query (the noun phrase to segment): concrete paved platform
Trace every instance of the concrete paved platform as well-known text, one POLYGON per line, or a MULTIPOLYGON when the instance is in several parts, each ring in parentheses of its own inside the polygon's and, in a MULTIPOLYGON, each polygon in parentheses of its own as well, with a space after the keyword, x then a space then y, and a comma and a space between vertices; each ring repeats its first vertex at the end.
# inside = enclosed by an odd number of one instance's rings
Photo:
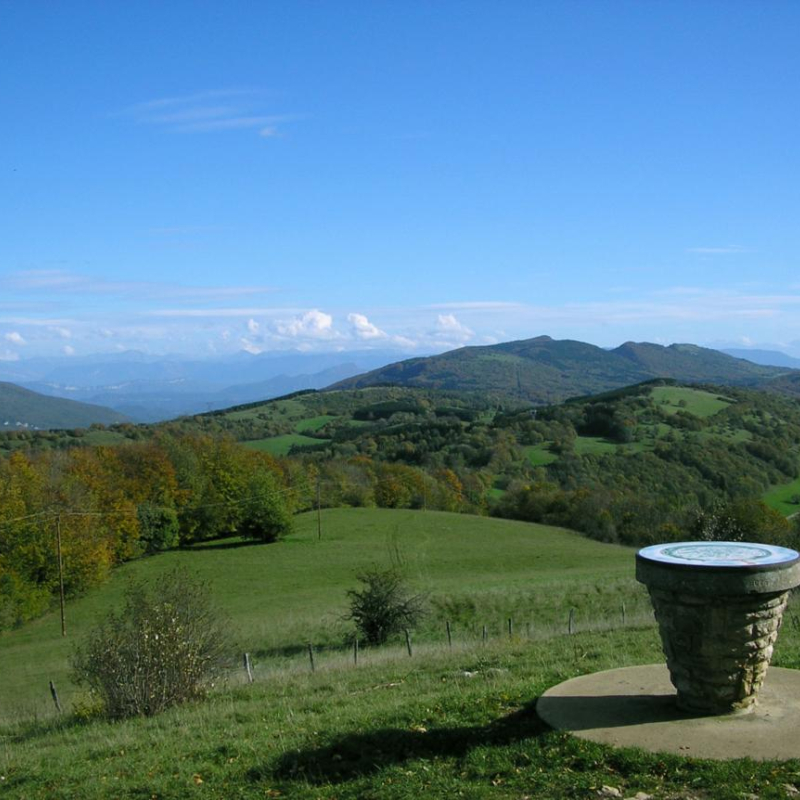
POLYGON ((612 670, 579 677, 560 684, 545 692, 537 703, 537 714, 554 729, 568 731, 581 738, 617 747, 636 747, 656 753, 670 753, 697 758, 718 759, 751 758, 757 760, 785 760, 800 757, 800 670, 769 668, 756 708, 740 714, 712 717, 691 715, 678 710, 675 705, 675 693, 665 664, 612 670))

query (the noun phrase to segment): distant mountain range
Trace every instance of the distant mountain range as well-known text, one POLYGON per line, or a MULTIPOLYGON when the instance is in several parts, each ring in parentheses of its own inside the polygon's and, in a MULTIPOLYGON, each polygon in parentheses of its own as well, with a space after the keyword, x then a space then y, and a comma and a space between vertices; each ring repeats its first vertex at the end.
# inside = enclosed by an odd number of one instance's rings
POLYGON ((769 388, 788 393, 799 386, 800 372, 787 374, 787 368, 761 365, 714 350, 690 344, 661 345, 629 342, 611 350, 572 340, 554 340, 547 335, 536 338, 480 347, 465 347, 439 355, 402 361, 333 384, 332 389, 349 389, 388 384, 435 389, 489 391, 538 403, 552 403, 576 396, 597 393, 656 378, 671 378, 684 382, 769 388))
POLYGON ((723 349, 722 352, 737 358, 746 359, 757 364, 772 366, 785 367, 793 369, 800 369, 800 358, 796 358, 782 352, 773 350, 753 349, 723 349))
POLYGON ((104 407, 64 399, 45 396, 10 383, 0 382, 0 431, 5 432, 17 430, 54 429, 68 429, 89 427, 93 423, 109 424, 130 421, 123 415, 104 407))
POLYGON ((554 403, 575 396, 603 392, 658 377, 673 378, 680 381, 765 388, 800 397, 799 360, 778 352, 753 350, 723 352, 688 344, 661 345, 629 342, 609 351, 583 342, 542 337, 481 347, 465 347, 438 355, 391 362, 398 354, 386 351, 311 354, 298 352, 254 355, 244 352, 225 357, 189 360, 178 356, 152 356, 136 352, 0 363, 0 404, 0 429, 74 427, 128 420, 152 422, 255 402, 305 389, 352 388, 388 384, 434 389, 487 391, 537 403, 554 403), (52 402, 57 398, 78 402, 62 405, 52 402))
POLYGON ((179 356, 152 356, 133 351, 123 353, 65 358, 43 358, 0 363, 0 381, 8 381, 41 394, 105 406, 136 421, 151 422, 267 399, 303 389, 319 389, 337 381, 389 363, 398 357, 397 352, 382 351, 312 354, 298 352, 253 355, 243 351, 235 355, 208 359, 189 359, 179 356))

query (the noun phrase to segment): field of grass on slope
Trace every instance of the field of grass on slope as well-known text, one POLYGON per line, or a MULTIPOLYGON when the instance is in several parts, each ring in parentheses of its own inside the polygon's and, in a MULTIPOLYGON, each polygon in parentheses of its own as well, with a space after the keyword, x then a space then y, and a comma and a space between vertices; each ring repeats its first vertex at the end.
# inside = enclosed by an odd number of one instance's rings
POLYGON ((181 564, 207 582, 217 603, 230 615, 240 650, 248 650, 260 662, 302 659, 308 641, 320 647, 341 647, 352 628, 342 619, 347 607, 346 590, 357 586, 356 573, 368 566, 400 564, 413 589, 430 593, 430 612, 414 641, 442 642, 445 621, 451 621, 455 641, 478 639, 485 624, 492 638, 502 635, 508 617, 514 618, 517 630, 536 633, 565 629, 569 608, 575 608, 578 629, 619 620, 621 602, 626 601, 630 618, 647 607, 646 595, 634 579, 633 550, 599 543, 561 529, 511 521, 437 512, 370 509, 331 509, 322 513, 322 540, 317 539, 316 514, 298 516, 295 533, 280 543, 263 545, 229 540, 143 559, 120 568, 108 584, 67 605, 67 638, 62 640, 57 612, 0 637, 0 720, 30 713, 51 713, 48 680, 54 680, 67 704, 74 692, 68 680, 68 658, 73 639, 80 637, 107 608, 119 605, 127 580, 152 577, 181 564))
POLYGON ((800 512, 800 477, 792 482, 771 488, 764 496, 764 502, 787 516, 794 515, 800 512))
POLYGON ((657 386, 652 389, 650 394, 653 400, 661 405, 667 413, 675 413, 679 410, 683 410, 699 418, 706 418, 712 416, 730 405, 733 401, 715 394, 694 388, 677 386, 657 386))
MULTIPOLYGON (((253 685, 231 682, 217 689, 206 702, 187 705, 152 718, 110 723, 91 719, 0 724, 0 793, 5 798, 32 800, 93 800, 214 798, 220 800, 255 797, 300 800, 582 800, 599 797, 603 785, 617 789, 619 797, 632 798, 642 792, 653 800, 778 800, 793 796, 800 781, 800 762, 708 761, 603 746, 549 730, 536 715, 535 700, 549 687, 574 676, 622 666, 663 661, 655 628, 560 636, 544 642, 499 640, 406 655, 400 647, 369 655, 356 667, 344 657, 311 673, 307 667, 259 676, 253 685)), ((800 634, 789 624, 781 632, 773 664, 793 668, 800 666, 800 634)))
POLYGON ((245 446, 268 453, 275 456, 287 455, 293 446, 300 446, 317 445, 330 440, 313 438, 299 434, 285 434, 258 440, 253 440, 245 442, 245 446))

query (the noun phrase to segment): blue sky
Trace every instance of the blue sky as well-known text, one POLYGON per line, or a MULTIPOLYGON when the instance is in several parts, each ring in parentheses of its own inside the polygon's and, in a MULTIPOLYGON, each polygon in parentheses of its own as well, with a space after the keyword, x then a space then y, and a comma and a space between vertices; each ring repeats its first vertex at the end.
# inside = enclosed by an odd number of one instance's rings
POLYGON ((391 348, 406 352, 426 352, 546 334, 610 345, 632 340, 767 344, 800 354, 800 198, 798 109, 800 4, 792 2, 413 2, 46 2, 7 0, 0 5, 0 84, 5 112, 0 132, 0 360, 130 349, 200 355, 246 350, 391 348))

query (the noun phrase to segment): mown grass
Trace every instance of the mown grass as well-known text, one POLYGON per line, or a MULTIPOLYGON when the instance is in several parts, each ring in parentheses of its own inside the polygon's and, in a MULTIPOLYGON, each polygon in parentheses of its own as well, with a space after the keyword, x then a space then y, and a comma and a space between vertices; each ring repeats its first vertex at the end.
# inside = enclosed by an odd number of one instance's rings
POLYGON ((600 455, 614 452, 621 446, 602 437, 580 436, 576 436, 574 447, 576 453, 583 455, 588 454, 600 455))
POLYGON ((330 441, 327 439, 320 439, 307 436, 300 434, 295 433, 291 434, 287 434, 256 440, 246 441, 242 443, 248 447, 275 455, 287 455, 293 446, 299 446, 316 445, 330 441))
POLYGON ((82 438, 82 442, 87 445, 98 446, 112 446, 130 443, 130 440, 124 434, 113 431, 105 430, 89 430, 82 438))
POLYGON ((526 458, 533 466, 544 466, 557 460, 558 456, 548 449, 548 443, 543 444, 524 446, 523 451, 526 458))
POLYGON ((308 431, 316 431, 337 418, 332 415, 318 415, 320 416, 311 417, 301 420, 296 424, 295 428, 296 432, 301 433, 308 431))
POLYGON ((75 693, 67 677, 70 646, 109 608, 119 605, 127 581, 151 578, 181 564, 207 583, 236 632, 238 653, 245 649, 260 659, 271 659, 277 667, 292 662, 310 640, 320 647, 337 649, 345 643, 352 628, 343 618, 347 607, 346 590, 357 586, 356 575, 363 567, 399 565, 415 590, 429 594, 429 615, 415 635, 417 642, 442 642, 445 622, 450 620, 456 641, 475 641, 486 624, 492 637, 502 635, 510 615, 519 631, 530 629, 537 635, 565 629, 570 607, 575 607, 578 629, 619 620, 623 601, 632 620, 646 605, 645 594, 633 578, 633 550, 599 543, 561 529, 505 520, 435 512, 377 509, 330 509, 322 512, 322 539, 318 541, 315 513, 297 516, 295 532, 284 541, 269 546, 232 539, 131 562, 118 570, 109 583, 67 605, 68 638, 62 640, 57 612, 0 637, 0 720, 21 714, 52 714, 47 682, 54 679, 66 703, 75 693))
MULTIPOLYGON (((643 791, 656 800, 728 800, 785 798, 800 778, 800 761, 758 763, 748 760, 713 762, 601 746, 549 730, 536 714, 535 701, 547 688, 573 676, 616 667, 663 660, 654 629, 565 635, 544 643, 515 640, 451 649, 439 646, 418 650, 411 659, 398 648, 364 653, 358 666, 340 656, 319 660, 316 673, 299 669, 257 673, 255 685, 230 683, 217 689, 206 702, 174 709, 158 717, 114 723, 68 717, 58 721, 17 723, 0 728, 0 775, 3 797, 62 800, 106 798, 240 798, 271 797, 350 800, 411 800, 461 797, 479 800, 596 798, 602 786, 615 787, 624 798, 643 791)), ((783 631, 774 661, 782 666, 799 667, 797 632, 783 631)))
POLYGON ((792 501, 793 498, 800 497, 800 478, 798 478, 790 483, 772 487, 763 497, 764 502, 771 507, 788 516, 800 512, 800 505, 792 501))
POLYGON ((725 408, 733 402, 718 395, 701 390, 688 387, 668 386, 654 387, 651 391, 651 397, 656 403, 661 404, 663 409, 668 413, 675 413, 679 410, 683 410, 697 417, 704 418, 712 416, 725 408))

